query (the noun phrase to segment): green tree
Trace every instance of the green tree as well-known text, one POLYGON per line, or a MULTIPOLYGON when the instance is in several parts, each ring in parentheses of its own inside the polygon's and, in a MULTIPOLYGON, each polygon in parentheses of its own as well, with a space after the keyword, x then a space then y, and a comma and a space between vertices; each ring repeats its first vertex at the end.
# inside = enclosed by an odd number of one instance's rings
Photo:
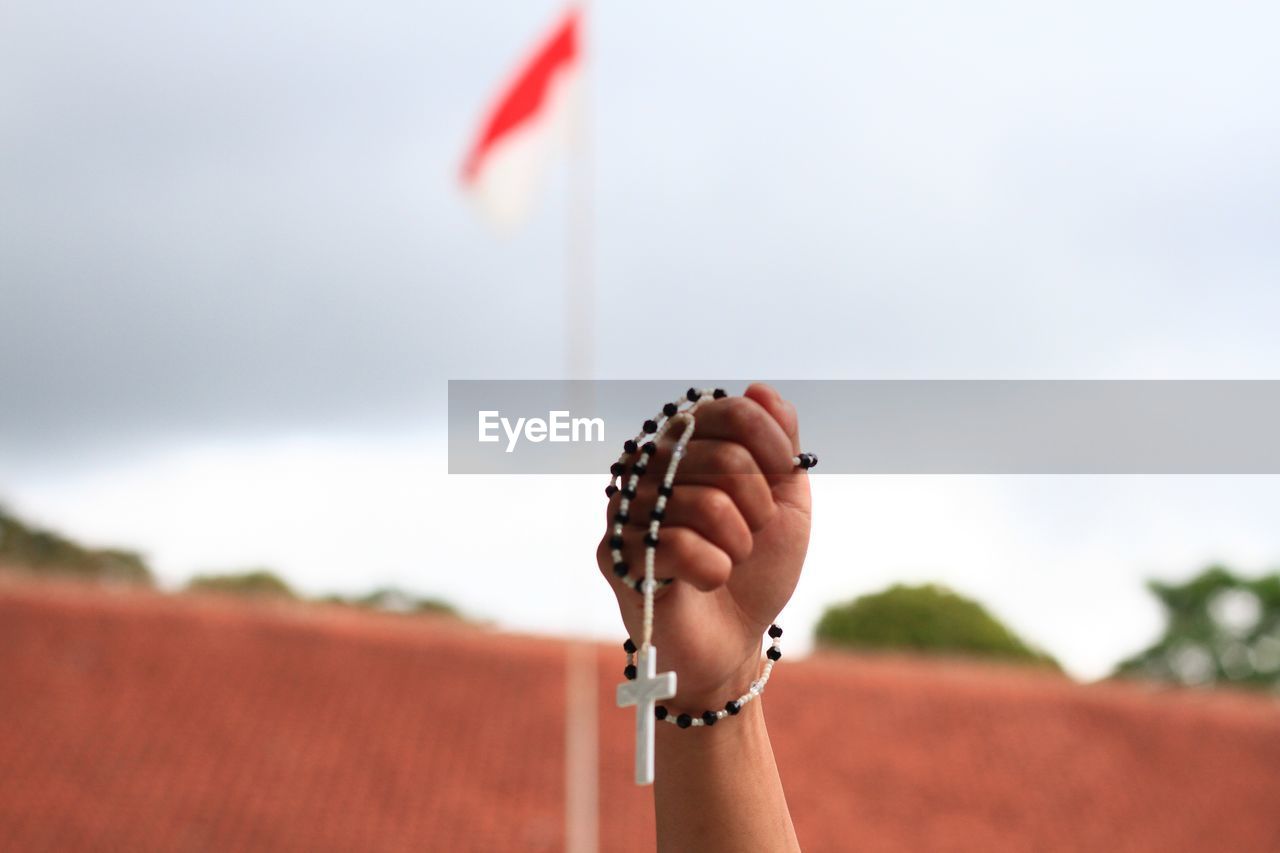
POLYGON ((1164 634, 1154 645, 1117 665, 1116 675, 1153 679, 1187 685, 1227 684, 1258 687, 1280 688, 1280 574, 1272 574, 1250 580, 1237 575, 1223 566, 1212 566, 1182 585, 1150 581, 1148 587, 1164 607, 1166 622, 1164 634))
POLYGON ((383 611, 410 614, 420 614, 457 615, 455 608, 440 599, 420 597, 395 587, 383 587, 352 601, 355 605, 383 611))
POLYGON ((823 646, 878 650, 907 650, 917 652, 991 658, 1060 668, 1053 658, 1029 645, 987 611, 981 604, 941 586, 932 584, 920 586, 896 585, 881 593, 866 595, 827 609, 816 627, 816 641, 823 646))
POLYGON ((152 584, 152 575, 141 555, 131 551, 116 549, 95 549, 85 547, 55 532, 31 526, 0 506, 0 564, 37 574, 65 576, 104 581, 152 584))
POLYGON ((397 587, 381 587, 365 595, 354 597, 339 595, 330 595, 319 599, 322 603, 336 604, 385 612, 413 615, 426 614, 458 617, 460 615, 455 607, 440 599, 431 597, 420 597, 397 587))
POLYGON ((199 575, 191 579, 186 586, 187 590, 197 592, 209 592, 238 595, 249 597, 296 599, 296 594, 286 582, 270 570, 260 568, 237 573, 199 575))

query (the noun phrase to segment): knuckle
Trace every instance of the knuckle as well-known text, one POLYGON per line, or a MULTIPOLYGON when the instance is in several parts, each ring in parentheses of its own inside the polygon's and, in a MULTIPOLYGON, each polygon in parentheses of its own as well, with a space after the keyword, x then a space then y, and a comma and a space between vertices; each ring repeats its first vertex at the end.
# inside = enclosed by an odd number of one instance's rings
POLYGON ((705 491, 700 497, 699 501, 698 512, 714 526, 722 526, 731 521, 733 515, 736 511, 736 505, 731 497, 725 492, 719 489, 712 488, 705 491))
POLYGON ((730 474, 740 474, 751 473, 754 468, 754 463, 749 452, 742 445, 730 442, 721 442, 717 446, 712 456, 713 469, 715 473, 730 474))
POLYGON ((724 552, 718 550, 701 564, 698 579, 702 588, 706 590, 714 589, 726 583, 732 571, 732 559, 724 552))
POLYGON ((726 423, 735 434, 745 434, 759 427, 760 417, 766 413, 762 407, 755 401, 746 397, 733 397, 728 399, 729 405, 725 407, 724 415, 726 423))
POLYGON ((673 560, 682 565, 693 561, 696 551, 696 540, 692 533, 682 528, 676 528, 663 535, 662 545, 659 549, 659 554, 665 549, 673 560))
POLYGON ((712 589, 724 582, 732 566, 731 561, 725 553, 716 548, 708 547, 696 533, 682 529, 674 532, 667 555, 668 560, 667 567, 671 573, 691 583, 702 591, 712 589))

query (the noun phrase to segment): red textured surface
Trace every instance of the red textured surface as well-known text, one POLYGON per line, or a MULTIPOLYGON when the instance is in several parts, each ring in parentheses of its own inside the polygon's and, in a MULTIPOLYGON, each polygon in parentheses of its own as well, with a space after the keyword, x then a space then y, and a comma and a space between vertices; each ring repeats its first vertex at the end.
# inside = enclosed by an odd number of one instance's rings
MULTIPOLYGON (((308 850, 542 851, 562 848, 564 644, 557 641, 508 636, 430 618, 399 618, 305 606, 276 606, 9 582, 0 584, 0 850, 308 850)), ((798 833, 807 850, 1280 851, 1280 711, 1270 699, 1229 694, 1155 693, 1124 685, 1081 687, 1056 677, 1019 670, 895 659, 831 656, 784 664, 770 684, 767 715, 798 833)), ((630 785, 631 717, 608 701, 621 664, 618 649, 601 647, 600 662, 601 823, 608 851, 653 849, 650 793, 630 785)))

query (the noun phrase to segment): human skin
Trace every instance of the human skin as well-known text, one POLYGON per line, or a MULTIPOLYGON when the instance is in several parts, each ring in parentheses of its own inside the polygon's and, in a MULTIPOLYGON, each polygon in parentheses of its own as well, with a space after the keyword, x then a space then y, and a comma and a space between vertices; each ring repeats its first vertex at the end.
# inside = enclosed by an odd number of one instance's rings
MULTIPOLYGON (((678 695, 662 703, 674 714, 722 709, 727 701, 744 693, 760 671, 762 637, 790 598, 800 574, 809 539, 811 502, 807 473, 792 466, 792 457, 800 451, 796 410, 767 385, 752 384, 742 396, 705 402, 697 411, 695 432, 680 466, 663 521, 655 566, 657 577, 677 578, 655 594, 653 637, 660 671, 676 670, 678 695)), ((682 729, 663 723, 657 725, 655 799, 658 851, 795 851, 799 848, 770 744, 761 696, 715 726, 682 729)), ((673 426, 671 438, 663 438, 631 505, 623 553, 636 574, 644 564, 642 538, 678 432, 673 426)), ((629 635, 639 644, 642 630, 642 597, 614 576, 608 540, 621 497, 610 498, 605 533, 596 552, 600 569, 613 588, 629 635)))

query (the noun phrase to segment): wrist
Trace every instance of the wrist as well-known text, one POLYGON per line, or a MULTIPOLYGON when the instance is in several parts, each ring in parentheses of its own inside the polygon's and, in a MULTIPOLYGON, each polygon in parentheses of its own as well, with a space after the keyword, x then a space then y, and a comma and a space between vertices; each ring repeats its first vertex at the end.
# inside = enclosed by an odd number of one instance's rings
POLYGON ((757 696, 738 716, 707 729, 680 730, 673 726, 660 726, 656 742, 657 775, 654 789, 658 851, 739 851, 744 850, 799 851, 769 740, 762 704, 757 696))
MULTIPOLYGON (((692 685, 686 688, 679 684, 676 695, 664 703, 674 716, 686 712, 694 717, 700 717, 705 711, 722 711, 729 702, 737 700, 747 693, 753 683, 760 678, 762 666, 758 650, 753 649, 743 661, 732 668, 730 672, 717 682, 692 685)), ((758 700, 747 703, 743 708, 758 704, 758 700)))

